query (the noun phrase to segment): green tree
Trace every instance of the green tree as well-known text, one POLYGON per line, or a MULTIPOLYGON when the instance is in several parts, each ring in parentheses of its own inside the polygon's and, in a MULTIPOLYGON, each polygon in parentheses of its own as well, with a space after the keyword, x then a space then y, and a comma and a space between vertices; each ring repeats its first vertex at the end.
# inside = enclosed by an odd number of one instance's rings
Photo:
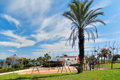
POLYGON ((105 62, 105 58, 110 57, 111 51, 108 49, 103 48, 101 51, 101 53, 104 58, 104 64, 105 62))
POLYGON ((100 58, 102 63, 102 54, 100 53, 96 55, 98 55, 98 58, 100 58))
POLYGON ((31 61, 34 66, 36 62, 36 59, 32 59, 31 61))
POLYGON ((95 42, 95 34, 96 34, 98 38, 97 29, 95 23, 100 22, 98 23, 106 24, 103 21, 97 18, 99 15, 103 15, 103 12, 97 12, 103 8, 91 9, 90 11, 91 6, 93 2, 93 0, 80 0, 82 1, 76 0, 72 0, 72 3, 69 3, 68 5, 70 9, 70 11, 66 11, 63 13, 63 17, 64 16, 70 20, 71 20, 73 24, 72 27, 72 31, 70 35, 69 40, 70 40, 74 41, 72 43, 72 47, 76 46, 75 45, 75 41, 78 39, 79 55, 78 54, 80 61, 80 65, 79 65, 77 70, 79 74, 80 73, 83 71, 83 67, 81 66, 83 66, 84 56, 84 51, 85 35, 85 31, 88 35, 88 41, 91 36, 92 38, 95 42))
POLYGON ((95 58, 96 60, 95 55, 91 55, 89 59, 91 60, 95 60, 95 58))
POLYGON ((69 55, 65 54, 62 56, 66 57, 69 55))
POLYGON ((1 68, 2 67, 5 65, 5 61, 0 61, 1 68))
POLYGON ((37 61, 41 64, 39 65, 43 65, 44 61, 44 58, 43 57, 39 57, 38 59, 37 57, 37 61))
POLYGON ((21 64, 22 64, 23 60, 23 58, 20 58, 16 60, 21 64))
POLYGON ((11 65, 13 61, 12 62, 12 58, 8 58, 10 57, 6 58, 6 63, 8 66, 9 68, 10 66, 11 65))
POLYGON ((46 62, 51 59, 51 57, 47 52, 45 55, 44 53, 44 58, 45 62, 46 62))
POLYGON ((31 60, 26 58, 23 58, 23 65, 25 66, 29 64, 31 60))

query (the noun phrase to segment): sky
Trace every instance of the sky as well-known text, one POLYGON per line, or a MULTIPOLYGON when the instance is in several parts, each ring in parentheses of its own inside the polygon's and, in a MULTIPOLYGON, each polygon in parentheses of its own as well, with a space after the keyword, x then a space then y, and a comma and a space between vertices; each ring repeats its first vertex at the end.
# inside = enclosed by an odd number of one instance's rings
MULTIPOLYGON (((72 27, 71 21, 67 19, 63 16, 62 15, 65 11, 69 10, 68 5, 69 2, 70 4, 70 0, 21 0, 0 0, 0 59, 4 59, 9 56, 11 56, 15 54, 20 57, 33 58, 37 58, 44 55, 46 53, 53 57, 58 56, 60 56, 66 54, 72 56, 76 56, 78 55, 77 42, 76 44, 76 48, 72 49, 71 44, 67 43, 67 45, 65 45, 67 40, 69 37, 71 30, 71 25, 72 27)), ((88 55, 92 54, 93 48, 96 46, 102 47, 106 46, 110 41, 111 45, 116 40, 119 44, 120 36, 120 26, 119 28, 120 22, 120 8, 119 6, 120 0, 94 0, 94 2, 92 6, 91 5, 91 9, 98 8, 102 8, 104 9, 100 10, 104 12, 104 16, 99 16, 98 18, 102 19, 106 24, 105 26, 101 24, 97 23, 97 26, 99 37, 97 38, 95 44, 93 40, 88 41, 86 38, 85 43, 85 54, 88 55)))

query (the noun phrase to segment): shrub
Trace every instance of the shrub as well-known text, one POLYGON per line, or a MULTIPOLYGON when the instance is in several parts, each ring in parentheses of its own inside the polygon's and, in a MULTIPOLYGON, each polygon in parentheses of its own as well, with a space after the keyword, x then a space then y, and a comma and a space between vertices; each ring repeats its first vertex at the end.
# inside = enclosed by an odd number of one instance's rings
POLYGON ((75 67, 81 65, 77 63, 75 64, 73 64, 69 65, 75 67))
POLYGON ((51 61, 49 62, 45 62, 47 63, 43 64, 43 67, 53 67, 62 66, 61 62, 57 61, 51 61))
POLYGON ((0 69, 2 69, 2 66, 0 66, 0 69))
POLYGON ((28 64, 23 67, 33 67, 33 65, 32 64, 28 64))
POLYGON ((22 68, 23 66, 23 65, 19 63, 15 63, 17 64, 12 65, 12 68, 22 68))

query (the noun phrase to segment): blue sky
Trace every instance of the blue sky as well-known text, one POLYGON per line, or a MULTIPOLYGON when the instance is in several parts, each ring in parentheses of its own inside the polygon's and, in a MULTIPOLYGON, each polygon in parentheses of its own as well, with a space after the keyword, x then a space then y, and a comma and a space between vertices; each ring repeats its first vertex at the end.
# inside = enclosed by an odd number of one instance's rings
MULTIPOLYGON (((21 57, 34 58, 38 58, 36 57, 42 56, 46 53, 49 53, 52 57, 59 56, 64 54, 73 55, 78 55, 78 51, 76 46, 76 49, 72 49, 70 45, 65 46, 66 41, 71 31, 71 22, 67 19, 62 16, 62 13, 67 10, 69 10, 68 6, 66 5, 71 1, 69 0, 44 0, 44 3, 43 0, 0 0, 0 58, 3 59, 14 54, 16 54, 21 57)), ((86 53, 90 54, 93 49, 94 46, 98 46, 103 47, 107 42, 120 41, 120 36, 119 38, 120 32, 119 33, 120 27, 119 28, 120 23, 120 8, 119 6, 120 0, 94 0, 94 4, 90 7, 92 8, 90 9, 95 8, 103 7, 102 11, 104 12, 104 16, 100 16, 99 18, 106 22, 107 25, 105 26, 97 23, 98 32, 100 37, 96 39, 96 43, 95 43, 91 40, 88 42, 86 39, 85 47, 86 53)))

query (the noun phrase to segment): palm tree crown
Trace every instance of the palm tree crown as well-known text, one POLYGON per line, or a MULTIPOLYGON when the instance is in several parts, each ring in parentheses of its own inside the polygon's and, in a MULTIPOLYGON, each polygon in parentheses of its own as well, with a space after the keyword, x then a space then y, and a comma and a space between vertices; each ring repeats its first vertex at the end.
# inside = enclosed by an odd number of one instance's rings
POLYGON ((96 20, 97 16, 105 14, 102 12, 97 12, 103 8, 99 8, 90 10, 90 7, 93 2, 93 0, 90 1, 88 0, 81 1, 77 0, 73 0, 73 2, 68 5, 70 9, 70 11, 65 11, 63 15, 64 16, 70 20, 71 20, 73 24, 72 29, 71 36, 70 34, 69 40, 73 39, 73 43, 72 47, 73 46, 75 45, 75 41, 77 38, 79 34, 78 34, 80 30, 78 29, 81 29, 85 31, 86 31, 87 35, 88 33, 88 38, 89 40, 90 36, 95 40, 95 38, 94 31, 98 38, 97 29, 95 23, 99 22, 105 25, 105 24, 102 20, 98 19, 97 18, 96 20), (94 27, 89 27, 92 26, 94 27))

